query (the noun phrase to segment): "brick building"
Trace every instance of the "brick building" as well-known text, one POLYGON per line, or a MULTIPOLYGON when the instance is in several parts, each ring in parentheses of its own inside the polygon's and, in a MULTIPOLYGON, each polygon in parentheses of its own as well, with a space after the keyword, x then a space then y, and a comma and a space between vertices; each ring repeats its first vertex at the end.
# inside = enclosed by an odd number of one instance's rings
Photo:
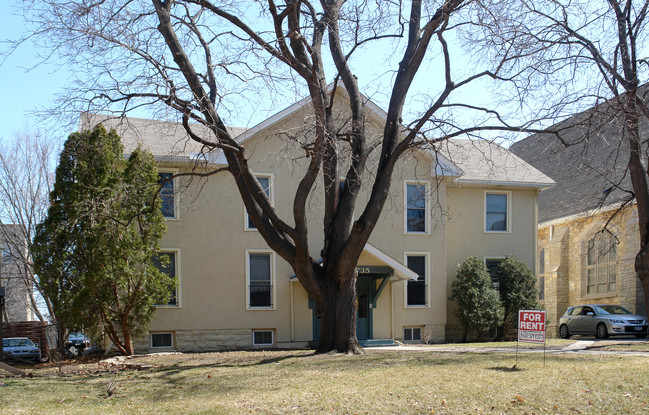
MULTIPOLYGON (((547 310, 549 335, 556 333, 558 321, 568 306, 584 303, 602 303, 619 304, 638 314, 645 315, 645 301, 640 283, 634 270, 634 260, 639 247, 639 237, 637 213, 627 166, 629 150, 622 123, 613 104, 603 103, 550 128, 559 131, 567 146, 550 134, 534 134, 512 145, 511 151, 556 181, 556 186, 540 193, 538 203, 538 253, 537 274, 539 279, 540 301, 547 310)), ((641 127, 641 137, 644 142, 649 138, 649 130, 645 122, 641 127)))

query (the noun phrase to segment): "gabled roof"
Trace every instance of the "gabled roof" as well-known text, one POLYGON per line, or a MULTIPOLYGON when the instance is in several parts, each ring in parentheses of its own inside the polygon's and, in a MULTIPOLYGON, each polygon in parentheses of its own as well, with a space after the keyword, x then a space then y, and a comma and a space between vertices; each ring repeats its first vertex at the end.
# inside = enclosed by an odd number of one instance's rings
MULTIPOLYGON (((606 103, 574 116, 550 128, 562 130, 562 138, 571 145, 566 147, 553 135, 545 133, 535 134, 513 144, 509 149, 530 164, 554 179, 558 183, 555 187, 540 194, 538 201, 539 222, 543 222, 614 206, 629 198, 632 187, 629 175, 626 169, 629 155, 629 150, 623 127, 623 120, 619 116, 619 112, 606 103)), ((646 121, 642 121, 640 127, 641 141, 646 142, 649 138, 649 129, 646 121)))
MULTIPOLYGON (((102 124, 108 129, 115 129, 122 139, 125 154, 131 154, 139 144, 151 151, 158 161, 177 162, 187 162, 208 151, 204 146, 190 139, 181 123, 129 117, 116 117, 108 115, 83 113, 80 122, 82 129, 91 128, 98 124, 102 124)), ((207 128, 199 124, 192 125, 198 134, 203 134, 208 138, 212 133, 207 128)), ((245 131, 245 128, 229 127, 230 133, 234 136, 238 135, 245 131)))
POLYGON ((455 176, 454 183, 469 185, 473 184, 546 188, 555 185, 553 180, 511 152, 493 142, 485 140, 451 139, 440 143, 436 149, 438 153, 445 157, 457 170, 450 174, 455 176))
MULTIPOLYGON (((435 149, 425 148, 418 150, 433 158, 433 168, 431 176, 451 178, 457 183, 466 185, 479 184, 542 188, 551 186, 555 183, 546 176, 497 144, 481 140, 474 141, 453 139, 441 142, 435 149)), ((82 128, 89 128, 102 122, 107 128, 115 128, 122 138, 126 154, 130 154, 140 143, 152 152, 158 161, 165 162, 187 163, 196 159, 200 156, 217 165, 225 165, 226 161, 221 150, 210 150, 190 139, 181 123, 133 118, 119 118, 97 114, 83 114, 81 121, 82 128)), ((279 112, 264 121, 249 129, 239 128, 230 128, 230 133, 240 144, 261 132, 282 123, 298 111, 310 104, 310 98, 307 97, 279 112)), ((384 122, 388 114, 364 95, 366 107, 377 121, 384 122)), ((197 134, 209 137, 213 134, 204 126, 197 123, 194 127, 197 134)), ((347 97, 346 89, 339 85, 337 91, 347 97)))
MULTIPOLYGON (((403 280, 412 280, 416 281, 419 277, 417 273, 409 269, 409 268, 387 254, 367 242, 363 250, 363 254, 366 254, 378 261, 380 263, 392 269, 394 272, 390 279, 394 281, 403 280)), ((297 278, 296 274, 292 274, 289 279, 293 282, 297 282, 297 278)))

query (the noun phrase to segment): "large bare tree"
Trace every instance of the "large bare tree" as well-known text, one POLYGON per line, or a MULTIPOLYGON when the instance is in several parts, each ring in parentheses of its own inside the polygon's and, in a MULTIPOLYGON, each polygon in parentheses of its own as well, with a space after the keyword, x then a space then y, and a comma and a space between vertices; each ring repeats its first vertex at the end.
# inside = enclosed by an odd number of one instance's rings
POLYGON ((37 25, 35 37, 87 75, 66 94, 66 105, 84 104, 86 110, 102 104, 122 113, 146 105, 159 110, 163 106, 180 114, 189 137, 210 149, 222 150, 251 220, 270 247, 291 265, 302 285, 313 299, 322 315, 319 351, 362 352, 355 334, 356 264, 389 196, 392 175, 399 158, 415 146, 432 145, 447 138, 486 130, 522 128, 505 123, 495 110, 482 107, 472 86, 476 81, 499 79, 497 71, 483 66, 471 73, 465 61, 449 47, 448 39, 454 39, 454 32, 477 16, 468 1, 456 0, 395 2, 391 1, 295 0, 277 1, 139 0, 70 1, 50 0, 28 3, 29 14, 37 25), (289 95, 294 91, 307 91, 314 127, 301 143, 309 163, 296 188, 291 218, 280 218, 250 169, 244 143, 237 142, 226 127, 238 103, 248 104, 268 88, 278 95, 289 95), (387 115, 380 139, 371 144, 366 124, 366 108, 358 78, 364 67, 386 65, 395 62, 394 67, 385 66, 387 115), (314 253, 310 250, 307 202, 321 179, 324 191, 322 250, 314 253), (349 119, 342 126, 334 117, 335 85, 342 85, 347 90, 349 119), (417 74, 427 82, 428 94, 413 100, 411 89, 417 74), (362 189, 370 196, 361 207, 356 201, 362 189), (195 123, 208 127, 210 134, 199 134, 195 123), (377 151, 376 163, 370 161, 370 152, 377 151), (453 117, 459 113, 468 114, 465 118, 453 117), (362 50, 364 59, 354 58, 362 50))
POLYGON ((11 271, 2 278, 12 278, 11 286, 26 293, 27 303, 23 305, 28 307, 40 321, 46 322, 52 314, 51 302, 43 293, 38 279, 34 273, 31 246, 36 227, 44 218, 49 204, 49 193, 53 182, 54 162, 57 151, 57 146, 53 139, 37 131, 25 131, 16 134, 10 139, 5 139, 0 145, 0 241, 6 244, 7 253, 10 258, 11 266, 7 266, 4 271, 11 271))
MULTIPOLYGON (((643 288, 646 312, 649 316, 649 196, 648 177, 649 155, 640 130, 641 125, 649 122, 648 91, 643 85, 649 80, 649 63, 647 59, 647 20, 649 0, 558 1, 554 0, 529 1, 524 0, 511 2, 495 1, 485 3, 480 26, 467 40, 490 52, 489 60, 503 62, 502 74, 512 78, 512 97, 526 104, 520 108, 535 107, 535 116, 553 123, 581 113, 551 128, 563 146, 587 146, 597 140, 619 140, 610 144, 611 159, 623 157, 627 162, 613 164, 623 166, 622 170, 608 175, 606 195, 615 190, 624 195, 622 206, 635 202, 637 208, 640 243, 635 260, 635 270, 643 288), (625 176, 630 177, 630 186, 626 186, 625 176)), ((596 171, 602 166, 588 165, 584 167, 596 171)))

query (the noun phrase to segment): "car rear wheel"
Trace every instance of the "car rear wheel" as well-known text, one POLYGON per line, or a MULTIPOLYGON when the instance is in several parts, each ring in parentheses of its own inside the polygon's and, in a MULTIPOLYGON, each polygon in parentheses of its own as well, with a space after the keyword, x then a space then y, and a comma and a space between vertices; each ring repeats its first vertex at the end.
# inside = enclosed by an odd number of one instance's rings
POLYGON ((608 332, 605 324, 603 323, 599 323, 596 328, 596 337, 600 339, 604 339, 608 338, 608 332))
POLYGON ((560 337, 563 339, 569 339, 571 336, 567 325, 566 324, 562 324, 560 327, 559 332, 560 337))

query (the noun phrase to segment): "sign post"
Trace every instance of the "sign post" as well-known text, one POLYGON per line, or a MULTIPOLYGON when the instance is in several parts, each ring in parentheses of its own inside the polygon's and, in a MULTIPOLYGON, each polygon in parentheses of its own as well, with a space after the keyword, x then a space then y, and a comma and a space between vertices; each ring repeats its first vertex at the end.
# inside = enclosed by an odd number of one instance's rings
POLYGON ((518 342, 542 343, 544 347, 544 367, 545 365, 545 335, 546 329, 545 325, 546 321, 546 312, 539 310, 519 310, 518 327, 518 342))

